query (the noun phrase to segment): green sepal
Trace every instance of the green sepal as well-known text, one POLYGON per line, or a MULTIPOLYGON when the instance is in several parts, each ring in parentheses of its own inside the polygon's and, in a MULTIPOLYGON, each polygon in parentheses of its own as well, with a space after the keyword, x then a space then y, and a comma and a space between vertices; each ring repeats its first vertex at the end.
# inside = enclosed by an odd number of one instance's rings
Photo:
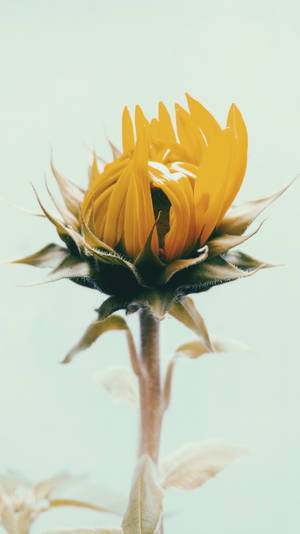
POLYGON ((129 301, 116 296, 111 296, 104 301, 96 311, 98 314, 98 318, 102 320, 104 320, 117 311, 122 310, 126 310, 129 303, 129 301))
POLYGON ((127 313, 133 313, 141 309, 145 308, 151 311, 154 316, 159 320, 163 319, 168 311, 177 294, 176 290, 169 290, 165 288, 158 289, 152 289, 141 291, 137 294, 135 298, 131 299, 127 306, 127 313))
POLYGON ((57 267, 64 259, 70 255, 68 250, 53 243, 51 243, 40 250, 35 253, 19 259, 10 261, 10 263, 18 264, 19 263, 37 267, 40 268, 49 268, 53 269, 57 267))
POLYGON ((167 286, 171 288, 176 287, 178 294, 186 295, 190 293, 196 293, 206 291, 212 287, 248 276, 266 265, 261 263, 261 264, 255 268, 243 269, 233 263, 226 260, 227 256, 231 259, 233 259, 232 255, 218 256, 199 265, 197 265, 175 275, 167 286))

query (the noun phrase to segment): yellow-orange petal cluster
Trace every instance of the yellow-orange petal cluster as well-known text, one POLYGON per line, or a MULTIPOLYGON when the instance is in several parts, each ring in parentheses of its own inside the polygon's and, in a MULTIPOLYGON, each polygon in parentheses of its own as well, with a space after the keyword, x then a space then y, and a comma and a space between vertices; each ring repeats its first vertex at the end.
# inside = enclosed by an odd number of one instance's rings
POLYGON ((96 156, 90 171, 90 184, 82 204, 82 214, 87 224, 98 238, 113 248, 119 246, 129 258, 136 259, 142 251, 148 238, 152 231, 151 247, 154 254, 167 262, 187 256, 197 247, 204 244, 222 220, 240 188, 246 170, 247 154, 247 130, 241 114, 234 104, 230 108, 226 126, 223 130, 213 117, 198 101, 187 95, 188 111, 175 104, 176 130, 164 103, 159 104, 158 117, 148 121, 140 107, 136 106, 134 126, 127 107, 123 111, 122 130, 123 152, 105 166, 103 172, 99 173, 96 156), (165 224, 160 224, 158 220, 164 220, 165 224))

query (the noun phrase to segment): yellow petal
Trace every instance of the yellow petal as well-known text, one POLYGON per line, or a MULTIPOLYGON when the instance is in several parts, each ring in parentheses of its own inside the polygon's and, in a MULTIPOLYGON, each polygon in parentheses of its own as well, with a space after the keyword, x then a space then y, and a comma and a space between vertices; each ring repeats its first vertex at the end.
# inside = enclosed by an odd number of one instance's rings
POLYGON ((201 105, 198 101, 191 97, 190 95, 186 94, 187 101, 190 112, 192 117, 194 121, 204 134, 208 144, 213 140, 217 133, 221 132, 221 129, 218 123, 205 107, 201 105))
POLYGON ((233 139, 232 132, 228 129, 220 132, 208 147, 204 158, 199 170, 199 174, 196 180, 194 193, 195 199, 196 221, 196 230, 199 236, 201 232, 201 243, 205 243, 218 221, 223 204, 223 199, 228 187, 228 175, 232 152, 233 139), (204 214, 203 212, 203 200, 207 195, 209 198, 208 205, 204 214))
POLYGON ((125 107, 123 112, 122 121, 122 136, 123 152, 126 153, 134 149, 135 144, 134 137, 133 126, 129 111, 127 107, 125 107))
POLYGON ((233 134, 234 140, 232 159, 230 167, 229 176, 230 186, 225 196, 222 210, 219 217, 218 224, 222 220, 225 214, 231 205, 241 186, 245 174, 247 162, 247 157, 248 139, 246 126, 242 116, 235 104, 232 104, 228 116, 227 125, 233 134))
POLYGON ((176 143, 176 136, 174 131, 169 113, 167 109, 163 103, 159 101, 159 123, 161 130, 162 134, 162 138, 167 141, 171 144, 176 143))
POLYGON ((136 135, 137 141, 143 134, 144 130, 148 125, 149 124, 142 111, 141 107, 137 105, 135 109, 135 119, 136 135))
POLYGON ((184 148, 189 162, 199 164, 201 160, 202 154, 206 147, 206 143, 204 138, 199 128, 197 127, 192 118, 182 107, 177 104, 175 105, 176 112, 177 131, 180 142, 180 145, 184 148))

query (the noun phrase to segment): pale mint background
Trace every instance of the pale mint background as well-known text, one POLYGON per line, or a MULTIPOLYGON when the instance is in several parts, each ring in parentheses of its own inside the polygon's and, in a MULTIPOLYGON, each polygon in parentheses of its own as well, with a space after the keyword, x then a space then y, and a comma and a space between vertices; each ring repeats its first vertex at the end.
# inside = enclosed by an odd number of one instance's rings
MULTIPOLYGON (((300 149, 299 2, 295 0, 151 1, 1 1, 0 6, 0 140, 1 208, 1 259, 14 258, 34 251, 50 241, 58 241, 49 223, 14 210, 6 201, 36 209, 36 204, 29 184, 31 180, 46 199, 43 182, 45 174, 50 176, 49 163, 52 150, 57 168, 84 187, 86 183, 88 148, 110 158, 106 137, 120 143, 120 118, 123 105, 141 104, 148 115, 155 113, 158 100, 184 103, 184 91, 188 91, 211 110, 223 125, 232 100, 242 109, 249 131, 249 163, 245 182, 239 197, 241 201, 267 195, 282 187, 300 171, 300 149)), ((251 455, 192 494, 171 491, 168 499, 171 510, 178 510, 166 527, 166 534, 293 534, 299 531, 300 422, 299 353, 299 209, 300 187, 298 182, 266 214, 267 220, 261 232, 243 249, 269 262, 286 263, 284 267, 260 273, 254 277, 218 288, 194 298, 212 333, 235 338, 253 347, 253 352, 205 357, 196 362, 181 361, 175 373, 173 404, 166 418, 162 450, 168 453, 188 441, 218 438, 247 447, 251 455)), ((44 273, 25 266, 1 266, 0 470, 12 468, 38 480, 64 469, 72 473, 89 473, 103 485, 126 492, 133 467, 136 438, 136 420, 133 406, 113 404, 108 394, 98 389, 91 379, 96 370, 112 364, 127 364, 128 358, 123 333, 109 334, 67 368, 56 364, 95 316, 93 311, 103 297, 65 281, 32 289, 15 286, 40 278, 44 273)), ((43 516, 34 526, 34 534, 59 526, 118 526, 115 520, 95 513, 61 509, 43 516)), ((169 318, 162 326, 162 350, 166 362, 177 345, 194 337, 169 318)))

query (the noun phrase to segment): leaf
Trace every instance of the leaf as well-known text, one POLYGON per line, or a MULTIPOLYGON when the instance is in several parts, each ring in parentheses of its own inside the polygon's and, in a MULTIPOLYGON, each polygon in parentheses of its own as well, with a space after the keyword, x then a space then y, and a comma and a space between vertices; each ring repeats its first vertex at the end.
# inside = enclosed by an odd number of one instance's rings
POLYGON ((208 351, 213 351, 213 349, 206 325, 204 320, 200 314, 197 310, 193 301, 190 297, 183 297, 180 301, 174 302, 171 306, 168 311, 170 315, 171 315, 186 326, 193 331, 200 337, 208 351))
POLYGON ((34 485, 34 494, 37 500, 38 501, 42 499, 48 499, 49 497, 58 487, 67 482, 72 483, 73 477, 65 473, 63 473, 46 480, 45 480, 34 485))
POLYGON ((243 236, 239 235, 226 234, 212 239, 207 243, 208 249, 208 257, 211 258, 219 255, 241 244, 246 241, 250 238, 254 236, 261 228, 263 223, 261 223, 252 233, 243 236))
POLYGON ((37 252, 33 254, 23 258, 15 260, 11 260, 10 263, 17 263, 26 264, 37 267, 44 268, 55 268, 66 258, 70 255, 69 251, 65 248, 59 246, 55 244, 51 243, 37 252))
POLYGON ((197 257, 189 259, 179 259, 174 261, 165 268, 160 278, 160 282, 162 285, 165 284, 178 272, 191 267, 200 263, 201 263, 207 259, 209 250, 207 246, 202 247, 204 248, 199 249, 199 254, 197 257))
POLYGON ((50 503, 51 507, 72 506, 91 509, 119 516, 123 516, 127 503, 127 499, 115 492, 103 487, 100 487, 90 482, 84 477, 70 477, 70 481, 63 486, 59 486, 53 493, 51 496, 50 503), (74 483, 74 478, 76 482, 76 478, 78 483, 74 483))
POLYGON ((127 330, 128 328, 126 321, 120 316, 116 315, 112 315, 106 319, 102 320, 97 320, 91 323, 79 341, 68 353, 61 363, 65 364, 70 362, 78 353, 88 348, 102 335, 106 332, 113 330, 127 330))
POLYGON ((154 534, 160 522, 163 508, 163 493, 157 481, 155 467, 151 459, 145 455, 138 462, 136 469, 132 486, 127 510, 122 523, 124 534, 154 534))
POLYGON ((47 283, 54 282, 63 279, 70 279, 76 281, 77 278, 88 278, 91 274, 91 267, 87 262, 79 260, 75 257, 69 256, 59 264, 59 266, 52 270, 45 279, 39 281, 33 282, 26 284, 22 284, 22 287, 27 287, 41 285, 47 283))
POLYGON ((172 487, 182 490, 192 490, 198 488, 225 468, 240 458, 246 455, 246 451, 240 448, 216 442, 202 442, 198 443, 188 443, 176 452, 172 453, 162 460, 160 467, 160 477, 163 488, 172 487))
POLYGON ((232 207, 219 225, 216 230, 216 234, 229 234, 242 235, 247 228, 263 211, 286 191, 294 182, 297 178, 296 176, 289 184, 279 191, 268 197, 245 203, 241 205, 232 207))
POLYGON ((176 350, 174 357, 175 360, 179 357, 186 357, 191 359, 195 359, 205 354, 212 353, 223 353, 232 352, 247 351, 251 350, 248 346, 237 341, 230 339, 226 339, 213 336, 212 341, 213 351, 207 349, 207 348, 203 342, 198 340, 188 342, 179 346, 176 350))
POLYGON ((108 139, 109 144, 111 148, 113 156, 114 161, 122 156, 122 154, 118 148, 112 143, 110 139, 108 139))
POLYGON ((96 373, 94 377, 94 381, 98 386, 102 387, 107 391, 111 393, 115 401, 125 401, 137 404, 138 402, 138 385, 136 377, 129 367, 121 366, 112 366, 96 373))
POLYGON ((123 534, 123 531, 121 529, 109 528, 108 529, 104 528, 97 529, 97 528, 93 529, 87 528, 71 529, 50 529, 45 531, 44 530, 42 534, 123 534))
POLYGON ((69 211, 77 218, 79 213, 79 208, 84 198, 84 191, 75 184, 69 180, 65 178, 58 172, 54 166, 53 162, 51 162, 51 167, 52 171, 57 183, 66 206, 69 211))

